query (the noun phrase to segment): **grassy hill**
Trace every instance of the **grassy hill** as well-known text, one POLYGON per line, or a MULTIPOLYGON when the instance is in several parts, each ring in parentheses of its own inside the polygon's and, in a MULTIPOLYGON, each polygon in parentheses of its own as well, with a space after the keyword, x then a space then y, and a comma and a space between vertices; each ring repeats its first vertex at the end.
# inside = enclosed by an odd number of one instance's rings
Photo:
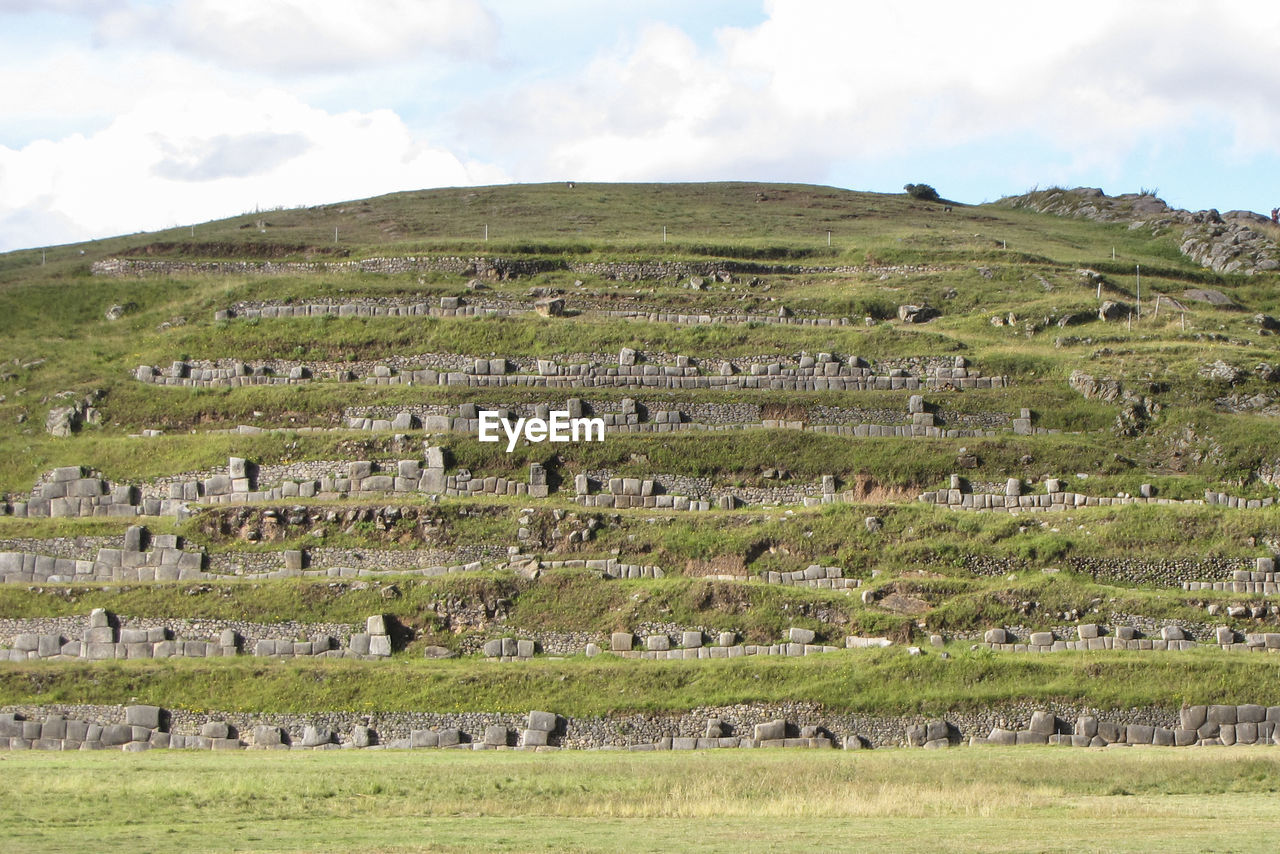
POLYGON ((76 616, 98 606, 132 618, 357 624, 382 611, 406 630, 390 663, 256 661, 0 664, 0 704, 153 701, 248 711, 347 708, 435 711, 452 691, 465 709, 517 710, 554 702, 560 714, 603 714, 761 699, 750 685, 765 677, 768 697, 890 713, 1014 702, 1023 697, 1116 706, 1269 701, 1274 657, 1213 649, 1183 653, 1108 652, 1099 666, 1070 653, 1033 668, 1024 656, 969 649, 988 627, 1062 631, 1077 622, 1190 627, 1202 641, 1217 624, 1245 633, 1280 632, 1280 612, 1260 593, 1182 590, 1178 580, 1219 581, 1280 549, 1280 510, 1196 504, 1209 491, 1259 503, 1274 496, 1280 461, 1272 440, 1280 362, 1268 315, 1280 315, 1278 274, 1218 275, 1182 255, 1177 225, 1054 216, 1007 204, 968 206, 800 185, 721 183, 676 185, 534 185, 418 191, 306 209, 264 211, 179 229, 0 255, 0 488, 12 509, 55 466, 88 466, 113 483, 148 485, 248 459, 261 468, 421 458, 424 443, 445 448, 452 472, 524 481, 533 462, 552 473, 549 497, 284 498, 226 510, 195 499, 191 518, 0 518, 0 539, 31 552, 120 537, 131 523, 178 534, 226 566, 295 551, 405 552, 519 547, 544 565, 536 581, 517 576, 501 558, 455 578, 386 577, 360 590, 313 578, 205 583, 19 584, 0 587, 0 619, 76 616), (721 376, 723 361, 794 368, 823 352, 882 376, 963 360, 1004 387, 846 390, 393 385, 330 379, 340 367, 374 379, 373 365, 404 370, 460 357, 605 363, 626 347, 661 367, 687 356, 699 376, 721 376), (842 651, 825 660, 654 663, 568 660, 513 674, 497 670, 457 688, 462 663, 421 661, 428 645, 472 654, 482 640, 541 632, 593 635, 662 625, 731 632, 765 645, 796 625, 839 647, 847 635, 884 634, 899 642, 887 651, 842 651), (638 398, 649 411, 681 411, 688 430, 615 434, 595 445, 523 445, 510 455, 463 432, 349 429, 353 412, 560 405, 573 396, 610 411, 638 398), (692 514, 659 509, 600 510, 575 504, 574 476, 604 473, 742 494, 741 507, 692 514), (1056 477, 1093 499, 1149 492, 1179 502, 980 514, 919 503, 919 493, 947 488, 954 473, 972 493, 1002 492, 1011 477, 1037 495, 1056 477), (177 363, 307 369, 310 382, 201 388, 139 383, 136 368, 177 363), (511 309, 503 316, 248 316, 248 308, 318 304, 439 305, 451 299, 511 309), (911 423, 910 397, 919 392, 939 423, 969 435, 869 437, 804 428, 911 423), (860 591, 767 585, 760 577, 836 564, 860 591), (663 579, 606 579, 553 561, 608 558, 663 567, 663 579), (820 506, 752 499, 814 489, 825 474, 837 478, 840 500, 820 506), (431 524, 352 520, 353 508, 430 508, 431 524), (752 316, 749 322, 683 323, 620 318, 617 311, 752 316), (50 411, 82 403, 94 410, 66 437, 45 430, 50 411), (441 258, 502 260, 516 276, 431 268, 441 258), (176 266, 100 276, 92 265, 111 258, 176 266), (402 273, 362 272, 356 261, 416 258, 402 273), (713 406, 748 413, 730 429, 705 429, 713 406), (940 315, 925 324, 900 321, 899 305, 931 305, 940 315), (870 674, 850 698, 841 657, 870 674), (563 297, 566 316, 537 315, 536 299, 563 297), (309 509, 305 525, 277 522, 298 506, 309 509), (1098 319, 1102 301, 1124 304, 1113 320, 1098 319), (908 659, 906 645, 926 647, 926 665, 908 659), (405 692, 406 678, 447 687, 405 692), (1011 426, 1029 408, 1032 430, 1011 426), (591 537, 567 535, 594 519, 591 537))

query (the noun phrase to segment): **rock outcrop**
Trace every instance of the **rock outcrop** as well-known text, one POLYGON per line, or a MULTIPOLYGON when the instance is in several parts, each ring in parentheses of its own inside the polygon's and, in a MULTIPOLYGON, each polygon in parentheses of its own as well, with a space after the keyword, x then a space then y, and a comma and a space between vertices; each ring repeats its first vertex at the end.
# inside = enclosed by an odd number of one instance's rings
POLYGON ((1222 214, 1213 209, 1195 212, 1172 208, 1152 193, 1130 193, 1109 197, 1096 187, 1037 191, 1001 200, 1007 206, 1063 216, 1084 218, 1100 222, 1129 222, 1132 228, 1149 228, 1155 235, 1181 228, 1179 246, 1181 253, 1204 267, 1220 273, 1255 273, 1280 270, 1280 246, 1262 229, 1270 223, 1267 218, 1249 211, 1232 211, 1222 214))

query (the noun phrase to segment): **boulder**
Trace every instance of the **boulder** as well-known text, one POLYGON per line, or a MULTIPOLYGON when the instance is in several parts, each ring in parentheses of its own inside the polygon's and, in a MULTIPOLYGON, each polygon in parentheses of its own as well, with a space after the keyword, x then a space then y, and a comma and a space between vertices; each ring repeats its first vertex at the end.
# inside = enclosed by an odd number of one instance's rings
POLYGON ((1098 311, 1098 319, 1105 321, 1118 321, 1125 320, 1133 310, 1132 306, 1122 302, 1107 300, 1102 303, 1098 311))
POLYGON ((900 305, 898 308, 898 317, 901 322, 915 324, 927 322, 937 317, 941 314, 937 309, 927 305, 920 306, 914 305, 900 305))

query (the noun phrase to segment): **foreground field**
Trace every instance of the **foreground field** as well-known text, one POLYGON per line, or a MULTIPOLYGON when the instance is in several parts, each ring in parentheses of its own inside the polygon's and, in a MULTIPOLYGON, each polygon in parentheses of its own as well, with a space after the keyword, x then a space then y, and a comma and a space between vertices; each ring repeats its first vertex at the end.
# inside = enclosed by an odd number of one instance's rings
POLYGON ((396 752, 283 753, 11 754, 0 760, 0 786, 8 795, 0 823, 0 848, 10 851, 331 851, 784 851, 943 850, 957 852, 1274 851, 1274 829, 1280 818, 1280 757, 1272 748, 1070 751, 1023 747, 942 751, 669 753, 663 754, 400 753, 396 752))

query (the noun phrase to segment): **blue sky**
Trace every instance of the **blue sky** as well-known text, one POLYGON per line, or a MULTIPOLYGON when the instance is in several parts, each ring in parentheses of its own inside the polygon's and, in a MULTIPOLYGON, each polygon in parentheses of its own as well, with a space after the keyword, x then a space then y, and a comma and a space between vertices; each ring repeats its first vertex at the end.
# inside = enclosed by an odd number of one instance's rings
POLYGON ((882 2, 675 0, 523 0, 0 0, 0 251, 168 227, 264 208, 321 203, 422 187, 557 180, 603 181, 778 180, 897 193, 905 182, 927 182, 958 202, 982 202, 1038 186, 1100 186, 1112 193, 1154 188, 1176 207, 1269 210, 1280 203, 1280 4, 1191 0, 1079 1, 1068 6, 994 0, 882 2))

